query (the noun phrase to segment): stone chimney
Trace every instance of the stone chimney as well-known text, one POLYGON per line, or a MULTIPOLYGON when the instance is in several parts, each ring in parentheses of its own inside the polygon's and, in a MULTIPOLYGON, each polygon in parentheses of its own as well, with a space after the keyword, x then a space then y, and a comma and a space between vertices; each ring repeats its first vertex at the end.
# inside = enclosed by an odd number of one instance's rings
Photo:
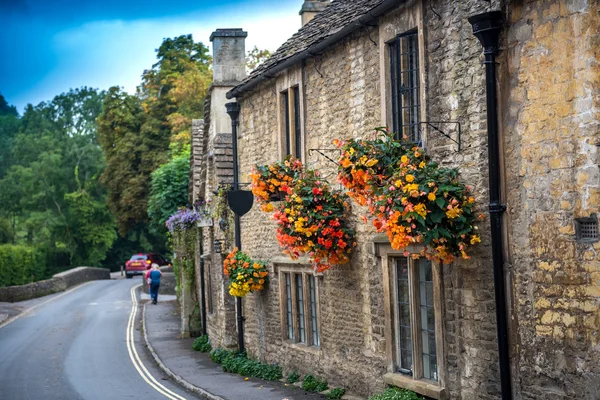
POLYGON ((245 39, 248 34, 240 28, 234 29, 218 29, 210 35, 210 39, 213 49, 213 81, 219 83, 238 83, 247 77, 245 62, 245 39))
POLYGON ((242 81, 247 77, 245 56, 246 58, 245 41, 248 33, 239 28, 234 29, 218 29, 211 34, 210 39, 212 43, 213 55, 213 81, 210 91, 210 115, 209 140, 212 142, 217 135, 223 134, 231 136, 231 122, 230 118, 226 112, 225 103, 231 100, 226 100, 226 93, 242 81))
POLYGON ((312 19, 313 19, 315 15, 321 11, 329 4, 329 0, 305 0, 299 13, 301 17, 301 22, 303 27, 307 23, 312 19))

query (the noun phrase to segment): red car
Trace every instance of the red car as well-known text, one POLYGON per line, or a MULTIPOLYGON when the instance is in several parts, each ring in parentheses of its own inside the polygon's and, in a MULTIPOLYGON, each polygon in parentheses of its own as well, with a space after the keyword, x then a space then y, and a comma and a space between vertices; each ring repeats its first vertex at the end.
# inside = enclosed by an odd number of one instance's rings
POLYGON ((147 270, 151 268, 152 263, 156 263, 160 266, 171 265, 171 262, 158 253, 141 253, 134 255, 126 262, 125 269, 125 274, 128 279, 135 275, 144 275, 147 270))

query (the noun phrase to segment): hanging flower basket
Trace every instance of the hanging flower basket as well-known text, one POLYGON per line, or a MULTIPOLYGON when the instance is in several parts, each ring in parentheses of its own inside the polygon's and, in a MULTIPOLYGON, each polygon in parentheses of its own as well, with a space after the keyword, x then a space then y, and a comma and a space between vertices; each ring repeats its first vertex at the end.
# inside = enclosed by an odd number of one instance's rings
POLYGON ((372 140, 362 140, 334 141, 343 150, 338 167, 338 179, 349 191, 349 195, 360 204, 368 206, 374 225, 378 231, 386 232, 393 249, 402 250, 413 244, 421 244, 424 248, 420 255, 441 263, 451 263, 456 257, 469 258, 467 251, 468 247, 480 242, 475 224, 474 206, 475 201, 468 187, 458 181, 458 170, 439 167, 437 163, 430 161, 422 148, 405 139, 397 142, 384 128, 375 130, 382 135, 372 140))
POLYGON ((328 183, 320 179, 314 171, 307 171, 302 178, 295 181, 290 193, 274 214, 274 218, 278 224, 277 238, 279 243, 284 249, 284 253, 294 259, 302 255, 308 255, 312 261, 317 272, 321 272, 335 265, 347 263, 353 248, 356 246, 354 230, 348 227, 347 222, 350 211, 348 197, 340 192, 333 191, 328 183))
POLYGON ((284 161, 280 161, 269 165, 255 165, 250 176, 252 181, 251 186, 252 191, 260 205, 262 210, 269 212, 274 210, 272 202, 285 200, 286 195, 291 193, 291 185, 293 181, 299 177, 302 172, 302 165, 301 161, 289 156, 284 161))
POLYGON ((252 260, 249 256, 235 248, 224 260, 224 274, 229 277, 229 292, 232 296, 239 297, 243 297, 248 293, 262 290, 268 282, 269 277, 269 273, 265 263, 252 260))

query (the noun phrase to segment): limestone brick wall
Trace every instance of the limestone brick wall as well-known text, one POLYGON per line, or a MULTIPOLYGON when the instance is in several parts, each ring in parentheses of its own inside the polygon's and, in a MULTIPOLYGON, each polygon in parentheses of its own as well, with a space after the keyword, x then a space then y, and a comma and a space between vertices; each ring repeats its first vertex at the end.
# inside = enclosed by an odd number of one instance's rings
POLYGON ((504 117, 504 128, 511 251, 515 274, 516 317, 518 324, 518 369, 516 377, 519 399, 597 399, 600 392, 600 243, 578 244, 575 235, 574 219, 599 213, 600 203, 600 182, 598 149, 600 112, 600 70, 598 66, 598 56, 600 49, 600 2, 592 0, 512 1, 509 11, 510 27, 506 35, 502 76, 507 78, 502 82, 504 117))
MULTIPOLYGON (((453 142, 431 129, 425 129, 426 147, 430 156, 442 165, 459 169, 461 181, 472 187, 477 203, 477 210, 487 218, 478 225, 482 241, 472 251, 470 260, 461 260, 443 269, 444 304, 444 333, 446 358, 447 384, 450 398, 473 399, 496 399, 500 395, 493 270, 491 255, 488 210, 488 162, 485 72, 481 45, 473 35, 467 17, 500 7, 498 2, 460 1, 433 1, 425 8, 427 59, 426 113, 424 121, 459 121, 461 125, 461 149, 453 142)), ((451 124, 436 125, 456 140, 458 133, 455 125, 451 124)), ((510 274, 505 279, 510 283, 510 274)))
MULTIPOLYGON (((329 51, 306 61, 302 73, 305 136, 304 161, 335 183, 335 166, 309 149, 330 148, 333 138, 367 137, 371 135, 374 127, 389 124, 386 100, 381 94, 388 68, 380 64, 387 59, 379 52, 385 45, 378 33, 386 34, 400 27, 420 23, 425 35, 423 92, 426 102, 427 120, 461 120, 463 147, 460 152, 444 136, 427 136, 427 148, 431 156, 443 164, 460 168, 462 180, 474 188, 482 213, 487 208, 487 153, 484 70, 481 64, 481 47, 473 36, 467 17, 484 10, 480 2, 439 2, 431 5, 437 15, 427 7, 414 9, 401 8, 380 19, 378 29, 363 30, 331 47, 329 51)), ((372 253, 374 229, 358 219, 366 211, 354 204, 353 223, 358 233, 358 244, 350 264, 326 271, 320 279, 321 347, 319 351, 309 351, 282 341, 279 308, 279 282, 274 278, 265 293, 249 295, 244 299, 246 318, 246 341, 249 352, 265 360, 281 364, 285 369, 324 376, 336 385, 342 385, 354 392, 366 395, 382 388, 382 376, 387 370, 385 347, 385 321, 381 261, 372 253)), ((470 260, 443 267, 443 278, 445 359, 439 361, 447 373, 446 386, 451 399, 491 399, 499 396, 494 298, 488 221, 481 223, 482 242, 470 260)), ((248 181, 247 174, 254 163, 270 163, 278 158, 277 87, 273 78, 241 99, 240 173, 243 181, 248 181)), ((243 248, 255 257, 268 260, 280 253, 275 238, 275 223, 256 206, 242 221, 243 248)), ((420 2, 410 2, 412 8, 420 2)), ((394 31, 394 36, 405 31, 394 31)))

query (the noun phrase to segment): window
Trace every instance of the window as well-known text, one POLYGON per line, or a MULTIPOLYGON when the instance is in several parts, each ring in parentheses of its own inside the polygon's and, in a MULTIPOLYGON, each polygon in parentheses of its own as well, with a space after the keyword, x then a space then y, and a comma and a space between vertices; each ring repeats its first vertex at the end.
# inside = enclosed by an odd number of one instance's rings
POLYGON ((281 291, 282 327, 283 338, 294 343, 299 343, 311 346, 320 346, 318 294, 318 280, 307 268, 307 272, 298 272, 290 271, 280 272, 281 291))
POLYGON ((400 137, 405 136, 414 142, 420 145, 421 141, 419 107, 420 107, 419 94, 419 61, 418 40, 417 31, 411 31, 397 37, 389 44, 390 64, 391 97, 392 109, 392 123, 393 131, 400 137))
POLYGON ((393 268, 395 292, 394 325, 396 354, 394 362, 396 370, 403 374, 409 375, 417 379, 426 379, 438 382, 438 373, 436 339, 436 311, 434 303, 433 267, 431 262, 425 259, 414 260, 406 257, 394 258, 393 268))
POLYGON ((303 144, 302 137, 301 116, 300 97, 300 92, 299 85, 284 91, 281 94, 282 126, 282 134, 283 152, 284 156, 291 155, 298 159, 302 160, 303 156, 302 148, 303 144))

